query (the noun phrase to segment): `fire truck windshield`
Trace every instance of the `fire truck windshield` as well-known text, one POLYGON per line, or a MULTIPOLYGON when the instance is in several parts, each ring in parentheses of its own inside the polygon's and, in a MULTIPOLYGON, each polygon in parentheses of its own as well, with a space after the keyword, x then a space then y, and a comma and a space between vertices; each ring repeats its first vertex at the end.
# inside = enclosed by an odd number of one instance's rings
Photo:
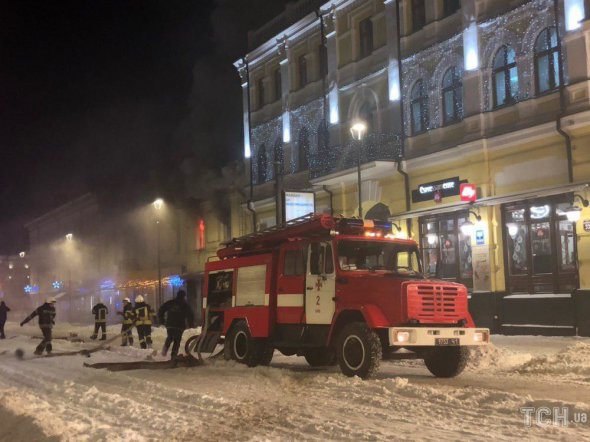
POLYGON ((343 240, 338 243, 338 260, 341 271, 381 271, 392 272, 403 276, 422 277, 420 262, 417 247, 410 245, 393 243, 381 241, 351 240, 343 240))

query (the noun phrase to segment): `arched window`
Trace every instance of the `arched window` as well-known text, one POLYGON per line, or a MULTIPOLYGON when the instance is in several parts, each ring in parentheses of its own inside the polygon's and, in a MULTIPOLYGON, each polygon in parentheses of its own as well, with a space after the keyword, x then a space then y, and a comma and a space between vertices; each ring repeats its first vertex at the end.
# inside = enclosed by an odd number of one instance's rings
POLYGON ((422 80, 418 80, 414 85, 411 91, 410 97, 412 133, 417 134, 426 131, 429 123, 428 106, 428 97, 422 80))
POLYGON ((511 47, 502 46, 498 51, 493 61, 493 81, 494 107, 499 107, 514 102, 518 94, 518 75, 515 52, 511 47))
POLYGON ((257 159, 258 170, 257 177, 258 184, 261 184, 265 182, 267 177, 267 157, 266 148, 265 144, 261 144, 258 150, 257 159))
POLYGON ((550 27, 543 30, 537 38, 535 45, 535 66, 536 70, 535 74, 536 85, 538 93, 543 93, 555 89, 560 86, 559 66, 560 58, 558 47, 557 35, 555 27, 550 27))
POLYGON ((300 171, 307 170, 309 166, 309 155, 310 147, 309 136, 308 132, 306 128, 302 128, 299 134, 298 145, 298 170, 300 171))
POLYGON ((442 87, 443 101, 443 124, 448 124, 453 123, 462 119, 463 115, 462 86, 462 79, 461 81, 462 71, 459 67, 453 66, 446 71, 443 77, 442 87))

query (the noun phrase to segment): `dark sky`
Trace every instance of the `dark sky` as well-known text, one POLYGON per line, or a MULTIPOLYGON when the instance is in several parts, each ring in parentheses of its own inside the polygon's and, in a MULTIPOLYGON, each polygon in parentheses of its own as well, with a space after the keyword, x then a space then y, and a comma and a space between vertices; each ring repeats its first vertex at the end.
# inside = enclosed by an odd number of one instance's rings
POLYGON ((2 0, 0 8, 0 239, 0 254, 15 251, 22 247, 22 223, 88 191, 132 201, 171 191, 179 162, 188 156, 198 156, 207 167, 218 167, 241 155, 241 96, 238 77, 231 63, 246 52, 248 30, 259 26, 283 10, 286 0, 76 0, 44 1, 2 0))

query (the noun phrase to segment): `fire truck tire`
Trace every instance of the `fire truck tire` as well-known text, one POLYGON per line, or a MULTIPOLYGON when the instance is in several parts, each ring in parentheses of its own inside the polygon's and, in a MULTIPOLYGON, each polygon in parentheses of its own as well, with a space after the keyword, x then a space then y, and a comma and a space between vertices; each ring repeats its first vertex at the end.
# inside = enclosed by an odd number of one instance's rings
POLYGON ((312 367, 331 366, 336 365, 337 360, 336 353, 333 349, 324 347, 318 348, 309 348, 304 351, 304 356, 309 365, 312 367))
POLYGON ((434 348, 425 355, 424 360, 426 366, 431 373, 436 377, 447 378, 454 377, 460 374, 466 366, 468 361, 470 352, 468 347, 441 347, 437 348, 434 348))
POLYGON ((235 323, 230 330, 224 346, 224 356, 226 360, 235 360, 236 362, 245 364, 250 367, 254 367, 258 365, 268 365, 272 358, 272 348, 267 345, 267 339, 253 339, 246 321, 242 320, 235 323))
POLYGON ((382 346, 378 335, 363 322, 353 322, 344 326, 339 335, 337 349, 338 363, 343 374, 350 377, 357 376, 363 379, 368 379, 374 377, 378 371, 382 355, 382 346))

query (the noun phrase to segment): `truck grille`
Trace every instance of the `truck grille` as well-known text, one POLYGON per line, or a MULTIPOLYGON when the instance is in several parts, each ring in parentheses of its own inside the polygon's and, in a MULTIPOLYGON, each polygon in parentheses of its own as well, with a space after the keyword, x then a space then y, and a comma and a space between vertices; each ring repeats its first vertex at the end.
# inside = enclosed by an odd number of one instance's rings
POLYGON ((451 285, 437 284, 409 284, 407 288, 408 319, 413 319, 418 320, 423 323, 455 323, 468 317, 467 293, 464 287, 451 285))

